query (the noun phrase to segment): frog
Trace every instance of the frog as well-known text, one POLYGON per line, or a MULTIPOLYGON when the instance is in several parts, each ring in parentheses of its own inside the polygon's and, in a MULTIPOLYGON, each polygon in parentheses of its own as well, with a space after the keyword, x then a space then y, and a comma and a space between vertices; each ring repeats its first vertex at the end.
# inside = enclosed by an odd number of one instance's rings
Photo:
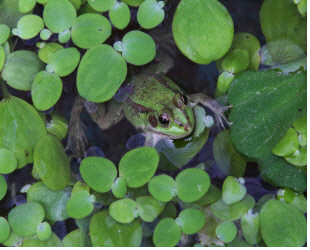
POLYGON ((93 103, 88 101, 79 95, 76 98, 71 112, 71 116, 69 126, 69 140, 68 145, 74 144, 73 151, 74 155, 82 156, 85 150, 84 145, 87 143, 78 143, 87 141, 85 135, 79 131, 83 126, 79 116, 84 107, 94 122, 103 130, 107 130, 120 121, 125 117, 136 128, 141 131, 146 138, 144 146, 154 147, 159 140, 163 138, 168 138, 171 140, 183 138, 191 134, 195 127, 195 119, 193 107, 200 104, 210 109, 217 117, 222 127, 225 127, 224 122, 231 126, 231 124, 223 113, 232 106, 222 107, 217 101, 202 93, 187 95, 176 83, 165 75, 173 67, 174 63, 172 58, 162 54, 156 56, 153 64, 129 80, 133 86, 127 98, 121 102, 116 101, 113 97, 110 101, 103 103, 93 103), (75 138, 77 134, 81 135, 79 139, 75 138))

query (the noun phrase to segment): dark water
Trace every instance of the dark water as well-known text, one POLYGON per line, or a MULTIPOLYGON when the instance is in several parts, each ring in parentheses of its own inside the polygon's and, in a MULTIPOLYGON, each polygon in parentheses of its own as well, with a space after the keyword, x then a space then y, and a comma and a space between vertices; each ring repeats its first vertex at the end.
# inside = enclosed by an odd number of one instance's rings
MULTIPOLYGON (((174 67, 167 75, 189 94, 196 93, 204 93, 210 96, 214 96, 217 80, 219 73, 214 62, 208 65, 199 65, 192 62, 182 55, 173 42, 171 27, 172 19, 179 0, 173 0, 165 7, 166 13, 166 17, 162 24, 151 31, 142 30, 152 35, 159 49, 163 49, 168 54, 173 57, 175 63, 174 67)), ((118 123, 108 130, 104 131, 100 130, 97 125, 93 122, 85 110, 82 114, 82 119, 87 128, 86 134, 88 141, 88 148, 95 146, 100 148, 90 150, 89 155, 101 154, 100 149, 104 152, 105 157, 111 160, 117 165, 122 156, 127 152, 126 143, 131 136, 139 132, 125 119, 118 123)), ((235 27, 235 33, 242 32, 247 32, 255 35, 262 45, 266 44, 262 33, 259 20, 259 11, 262 4, 263 0, 225 0, 221 1, 228 10, 233 20, 235 27)), ((29 165, 19 170, 18 170, 7 176, 7 181, 9 188, 8 192, 4 199, 0 202, 0 216, 7 216, 7 214, 13 206, 25 201, 26 196, 18 191, 26 184, 35 182, 31 175, 32 166, 29 165)), ((207 171, 211 178, 212 183, 220 188, 225 178, 215 163, 212 153, 212 147, 215 137, 220 131, 218 127, 211 128, 209 139, 202 149, 185 167, 194 167, 202 162, 212 162, 207 171)), ((270 193, 276 193, 277 189, 261 180, 256 163, 248 163, 245 175, 246 186, 249 194, 253 196, 256 201, 265 194, 270 193)), ((72 107, 77 92, 76 87, 76 71, 69 76, 62 78, 64 89, 60 99, 53 109, 60 111, 69 121, 72 107)), ((106 43, 111 45, 122 38, 124 34, 131 30, 140 28, 135 18, 137 10, 132 8, 132 19, 129 27, 122 31, 113 30, 112 35, 106 43)), ((62 239, 69 232, 77 228, 73 219, 64 221, 56 222, 53 227, 53 231, 62 239)), ((34 51, 39 51, 34 44, 40 39, 37 37, 27 41, 17 40, 15 50, 20 50, 24 49, 34 51)), ((12 89, 8 89, 12 94, 22 98, 31 104, 31 97, 29 93, 12 89)), ((129 75, 132 75, 143 70, 147 66, 139 67, 128 66, 129 75)), ((73 169, 77 171, 78 167, 78 163, 75 159, 72 163, 73 169)), ((42 14, 42 6, 35 9, 35 14, 42 14)), ((170 173, 173 177, 178 174, 179 170, 170 173)), ((73 46, 70 40, 65 46, 73 46)), ((62 141, 65 148, 67 137, 62 141)), ((86 51, 80 50, 83 55, 86 51)), ((56 39, 53 36, 50 40, 56 39)))

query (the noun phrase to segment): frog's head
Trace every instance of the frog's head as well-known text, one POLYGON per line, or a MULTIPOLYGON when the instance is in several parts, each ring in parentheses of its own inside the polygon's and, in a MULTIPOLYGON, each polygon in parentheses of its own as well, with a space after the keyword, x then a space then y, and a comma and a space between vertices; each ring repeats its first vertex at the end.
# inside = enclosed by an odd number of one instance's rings
POLYGON ((150 124, 149 128, 154 132, 166 135, 173 139, 183 138, 188 135, 193 131, 195 119, 194 118, 194 114, 189 101, 189 98, 184 95, 178 92, 173 98, 171 104, 165 106, 159 111, 155 113, 149 113, 148 120, 150 124))

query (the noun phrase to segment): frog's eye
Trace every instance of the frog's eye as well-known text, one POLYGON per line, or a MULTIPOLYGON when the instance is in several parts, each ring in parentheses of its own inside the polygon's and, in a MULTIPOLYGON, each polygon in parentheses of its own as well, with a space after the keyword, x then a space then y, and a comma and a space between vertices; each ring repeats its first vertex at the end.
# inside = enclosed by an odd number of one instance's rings
POLYGON ((181 99, 184 104, 187 105, 187 97, 185 95, 181 95, 181 99))
POLYGON ((165 127, 168 127, 170 122, 170 119, 168 115, 166 114, 161 114, 159 117, 159 121, 161 124, 162 125, 165 127))

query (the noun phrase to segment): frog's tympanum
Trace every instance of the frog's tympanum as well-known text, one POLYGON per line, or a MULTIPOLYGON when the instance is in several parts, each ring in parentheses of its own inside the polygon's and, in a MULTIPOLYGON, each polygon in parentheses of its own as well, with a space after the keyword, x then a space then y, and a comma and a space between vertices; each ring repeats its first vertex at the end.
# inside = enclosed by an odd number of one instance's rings
MULTIPOLYGON (((199 103, 211 109, 217 116, 223 127, 223 119, 229 124, 223 113, 228 107, 222 107, 214 100, 203 94, 186 95, 174 82, 164 75, 174 63, 171 58, 165 57, 161 62, 148 68, 134 77, 134 84, 130 93, 124 101, 118 103, 114 98, 106 103, 97 104, 88 102, 83 98, 79 96, 76 99, 72 110, 69 128, 69 145, 74 140, 78 140, 75 136, 80 133, 77 131, 81 126, 81 122, 79 116, 85 105, 86 110, 90 113, 91 117, 98 125, 102 130, 106 130, 121 120, 124 116, 137 128, 146 133, 146 146, 154 146, 160 137, 168 137, 172 139, 176 139, 186 137, 193 131, 195 124, 195 118, 192 108, 199 103)), ((85 151, 81 148, 77 148, 77 152, 73 152, 79 155, 80 151, 85 151)), ((78 143, 73 143, 78 147, 78 143)), ((87 138, 78 138, 84 140, 87 138)))

